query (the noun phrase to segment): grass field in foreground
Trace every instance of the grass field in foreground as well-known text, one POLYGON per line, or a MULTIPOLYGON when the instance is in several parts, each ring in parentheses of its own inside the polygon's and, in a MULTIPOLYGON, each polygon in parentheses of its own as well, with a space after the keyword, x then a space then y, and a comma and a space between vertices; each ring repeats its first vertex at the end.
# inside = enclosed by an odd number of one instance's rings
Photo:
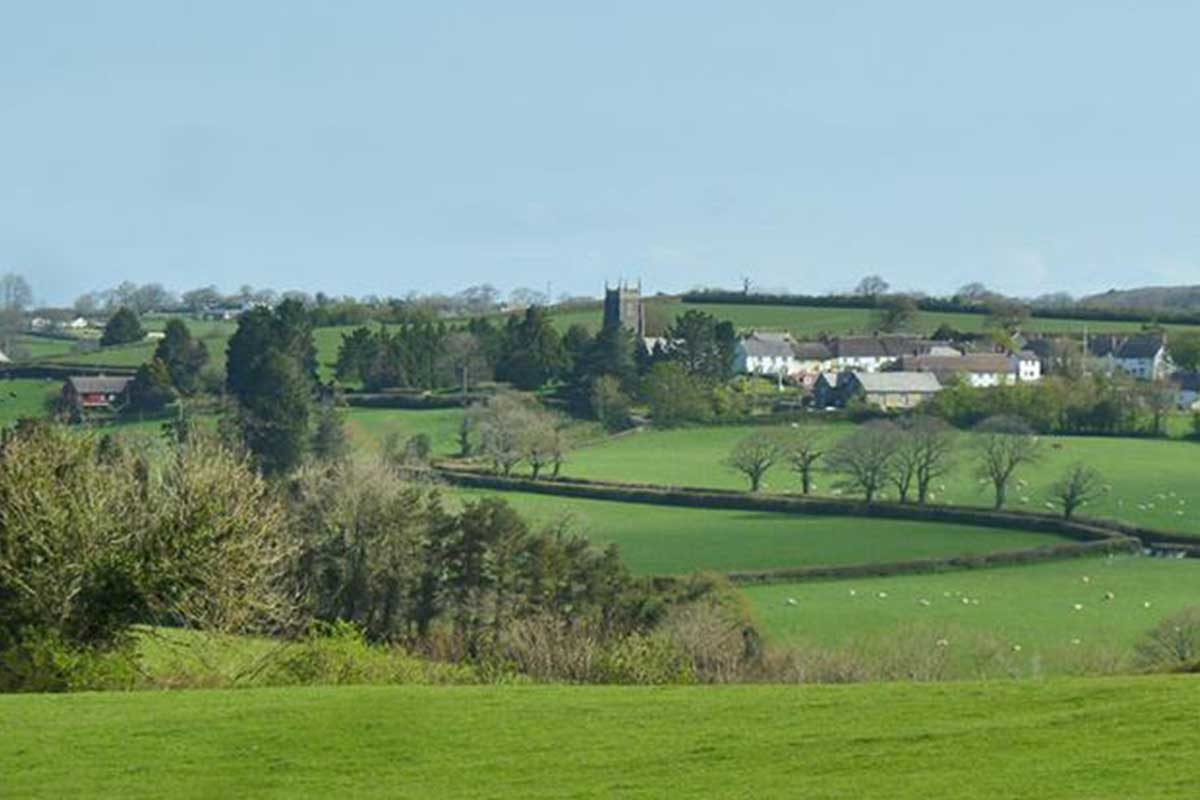
POLYGON ((148 797, 663 798, 988 798, 1179 798, 1193 795, 1200 752, 1200 692, 1193 677, 1153 677, 922 685, 695 687, 662 689, 609 687, 322 688, 0 697, 0 771, 4 797, 148 797))
MULTIPOLYGON (((534 525, 553 523, 567 515, 594 545, 617 544, 623 561, 635 572, 643 574, 682 574, 705 570, 726 571, 893 561, 1030 548, 1064 542, 1054 535, 959 525, 837 517, 810 517, 772 513, 678 508, 645 504, 587 500, 512 492, 501 495, 534 525)), ((457 490, 461 497, 493 496, 497 493, 457 490)))
MULTIPOLYGON (((1200 485, 1196 480, 1200 443, 1182 441, 1088 437, 1046 437, 1045 459, 1039 464, 1019 470, 1016 477, 1027 482, 1027 487, 1013 486, 1010 498, 1012 508, 1045 511, 1049 487, 1077 460, 1098 468, 1113 491, 1081 513, 1119 519, 1136 524, 1200 535, 1200 485)), ((745 478, 721 464, 740 437, 765 428, 729 426, 653 431, 623 437, 572 452, 563 472, 567 476, 681 486, 746 489, 745 478)), ((990 490, 975 478, 976 456, 970 450, 971 434, 964 434, 959 439, 958 467, 937 492, 937 501, 968 505, 990 505, 990 490)), ((766 477, 767 491, 798 491, 798 478, 779 466, 766 477)), ((819 425, 828 443, 854 430, 850 424, 819 425)), ((817 493, 829 493, 834 476, 820 473, 817 478, 817 493)))
POLYGON ((936 574, 748 587, 743 590, 767 636, 775 641, 839 646, 857 638, 886 637, 914 626, 929 631, 932 646, 942 628, 992 636, 1007 645, 1020 645, 1025 659, 1062 654, 1079 647, 1127 651, 1139 637, 1165 617, 1186 606, 1200 605, 1200 564, 1192 560, 1169 560, 1135 556, 1081 559, 1040 564, 936 574))

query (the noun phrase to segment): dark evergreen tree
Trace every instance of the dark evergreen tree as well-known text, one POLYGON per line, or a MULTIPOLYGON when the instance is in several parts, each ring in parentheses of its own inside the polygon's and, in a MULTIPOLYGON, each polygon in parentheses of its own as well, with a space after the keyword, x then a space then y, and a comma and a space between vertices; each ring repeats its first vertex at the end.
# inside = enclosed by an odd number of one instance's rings
POLYGON ((172 384, 183 395, 192 395, 198 387, 200 373, 209 360, 208 350, 204 343, 193 338, 186 324, 178 318, 172 318, 167 323, 163 338, 156 347, 154 358, 162 361, 169 372, 172 384))
POLYGON ((564 376, 568 361, 562 338, 554 327, 551 318, 544 308, 532 306, 525 310, 524 317, 510 316, 504 332, 502 353, 496 371, 498 378, 510 382, 519 389, 530 390, 539 388, 552 379, 564 376))
POLYGON ((145 338, 145 332, 136 313, 123 305, 109 320, 102 335, 100 342, 101 346, 112 346, 137 342, 145 338))
POLYGON ((129 401, 125 410, 131 412, 155 413, 160 411, 176 399, 169 370, 165 362, 156 358, 140 367, 128 390, 129 401))

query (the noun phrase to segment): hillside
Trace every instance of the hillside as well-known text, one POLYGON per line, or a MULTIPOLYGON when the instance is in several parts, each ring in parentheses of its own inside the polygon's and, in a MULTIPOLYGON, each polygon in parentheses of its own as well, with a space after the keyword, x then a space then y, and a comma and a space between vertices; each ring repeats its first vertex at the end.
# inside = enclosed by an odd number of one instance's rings
POLYGON ((1151 286, 1120 290, 1113 289, 1103 293, 1082 298, 1080 304, 1088 307, 1130 310, 1163 310, 1175 312, 1200 310, 1200 285, 1185 285, 1183 286, 1151 286))
POLYGON ((1078 798, 1179 797, 1192 795, 1200 742, 1200 694, 1192 677, 1138 678, 924 685, 908 684, 808 687, 760 686, 653 689, 616 687, 332 688, 0 697, 0 765, 5 797, 417 797, 421 798, 696 797, 1078 798))

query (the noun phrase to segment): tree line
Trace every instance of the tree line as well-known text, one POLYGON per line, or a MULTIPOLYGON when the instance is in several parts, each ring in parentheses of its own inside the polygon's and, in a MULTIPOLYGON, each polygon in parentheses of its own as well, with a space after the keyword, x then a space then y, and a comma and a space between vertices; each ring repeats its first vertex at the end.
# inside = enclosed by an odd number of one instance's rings
MULTIPOLYGON (((860 496, 867 505, 877 501, 884 492, 890 492, 898 502, 924 505, 936 498, 935 487, 958 467, 958 432, 936 417, 920 414, 893 420, 873 420, 856 427, 854 432, 832 441, 810 425, 782 431, 759 431, 736 442, 724 464, 746 477, 751 492, 759 492, 768 473, 782 465, 799 477, 801 493, 808 496, 815 488, 815 477, 819 470, 833 477, 832 491, 860 496)), ((1042 461, 1045 446, 1028 425, 1015 417, 993 416, 973 427, 970 443, 975 475, 992 490, 994 510, 1004 509, 1019 470, 1042 461)), ((1100 498, 1106 492, 1101 475, 1094 469, 1082 463, 1073 465, 1049 488, 1048 499, 1069 520, 1079 508, 1100 498)))

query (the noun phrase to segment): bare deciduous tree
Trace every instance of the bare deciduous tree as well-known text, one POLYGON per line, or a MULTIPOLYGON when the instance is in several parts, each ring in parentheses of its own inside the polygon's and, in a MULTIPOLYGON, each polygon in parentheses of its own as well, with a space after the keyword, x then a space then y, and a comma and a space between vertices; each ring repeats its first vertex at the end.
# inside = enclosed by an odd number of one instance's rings
POLYGON ((1018 418, 1002 416, 985 419, 975 429, 975 446, 978 453, 979 463, 977 472, 980 477, 991 483, 994 493, 994 508, 1000 510, 1006 502, 1008 486, 1017 469, 1024 465, 1036 463, 1042 457, 1042 444, 1026 423, 1018 418))
POLYGON ((829 468, 842 476, 837 486, 862 494, 867 503, 873 502, 881 489, 886 485, 895 455, 898 442, 898 433, 895 425, 887 421, 873 421, 863 425, 854 433, 838 441, 826 458, 829 468))
POLYGON ((1071 519, 1075 511, 1081 507, 1101 497, 1104 493, 1103 478, 1097 470, 1082 463, 1076 463, 1070 467, 1060 480, 1053 485, 1050 493, 1054 503, 1061 509, 1065 519, 1071 519))
POLYGON ((725 462, 727 466, 743 474, 749 480, 751 492, 757 492, 761 487, 762 481, 768 471, 786 455, 787 449, 785 444, 778 435, 763 430, 749 435, 737 442, 725 462))
POLYGON ((806 495, 811 493, 816 464, 823 454, 823 445, 817 433, 811 429, 801 429, 796 431, 787 444, 786 458, 791 468, 801 479, 802 493, 806 495))
POLYGON ((891 480, 898 492, 900 501, 906 503, 911 492, 915 492, 917 504, 927 503, 933 481, 946 475, 952 467, 952 456, 954 448, 954 432, 948 425, 936 418, 921 415, 904 420, 900 425, 895 459, 892 467, 891 480))

